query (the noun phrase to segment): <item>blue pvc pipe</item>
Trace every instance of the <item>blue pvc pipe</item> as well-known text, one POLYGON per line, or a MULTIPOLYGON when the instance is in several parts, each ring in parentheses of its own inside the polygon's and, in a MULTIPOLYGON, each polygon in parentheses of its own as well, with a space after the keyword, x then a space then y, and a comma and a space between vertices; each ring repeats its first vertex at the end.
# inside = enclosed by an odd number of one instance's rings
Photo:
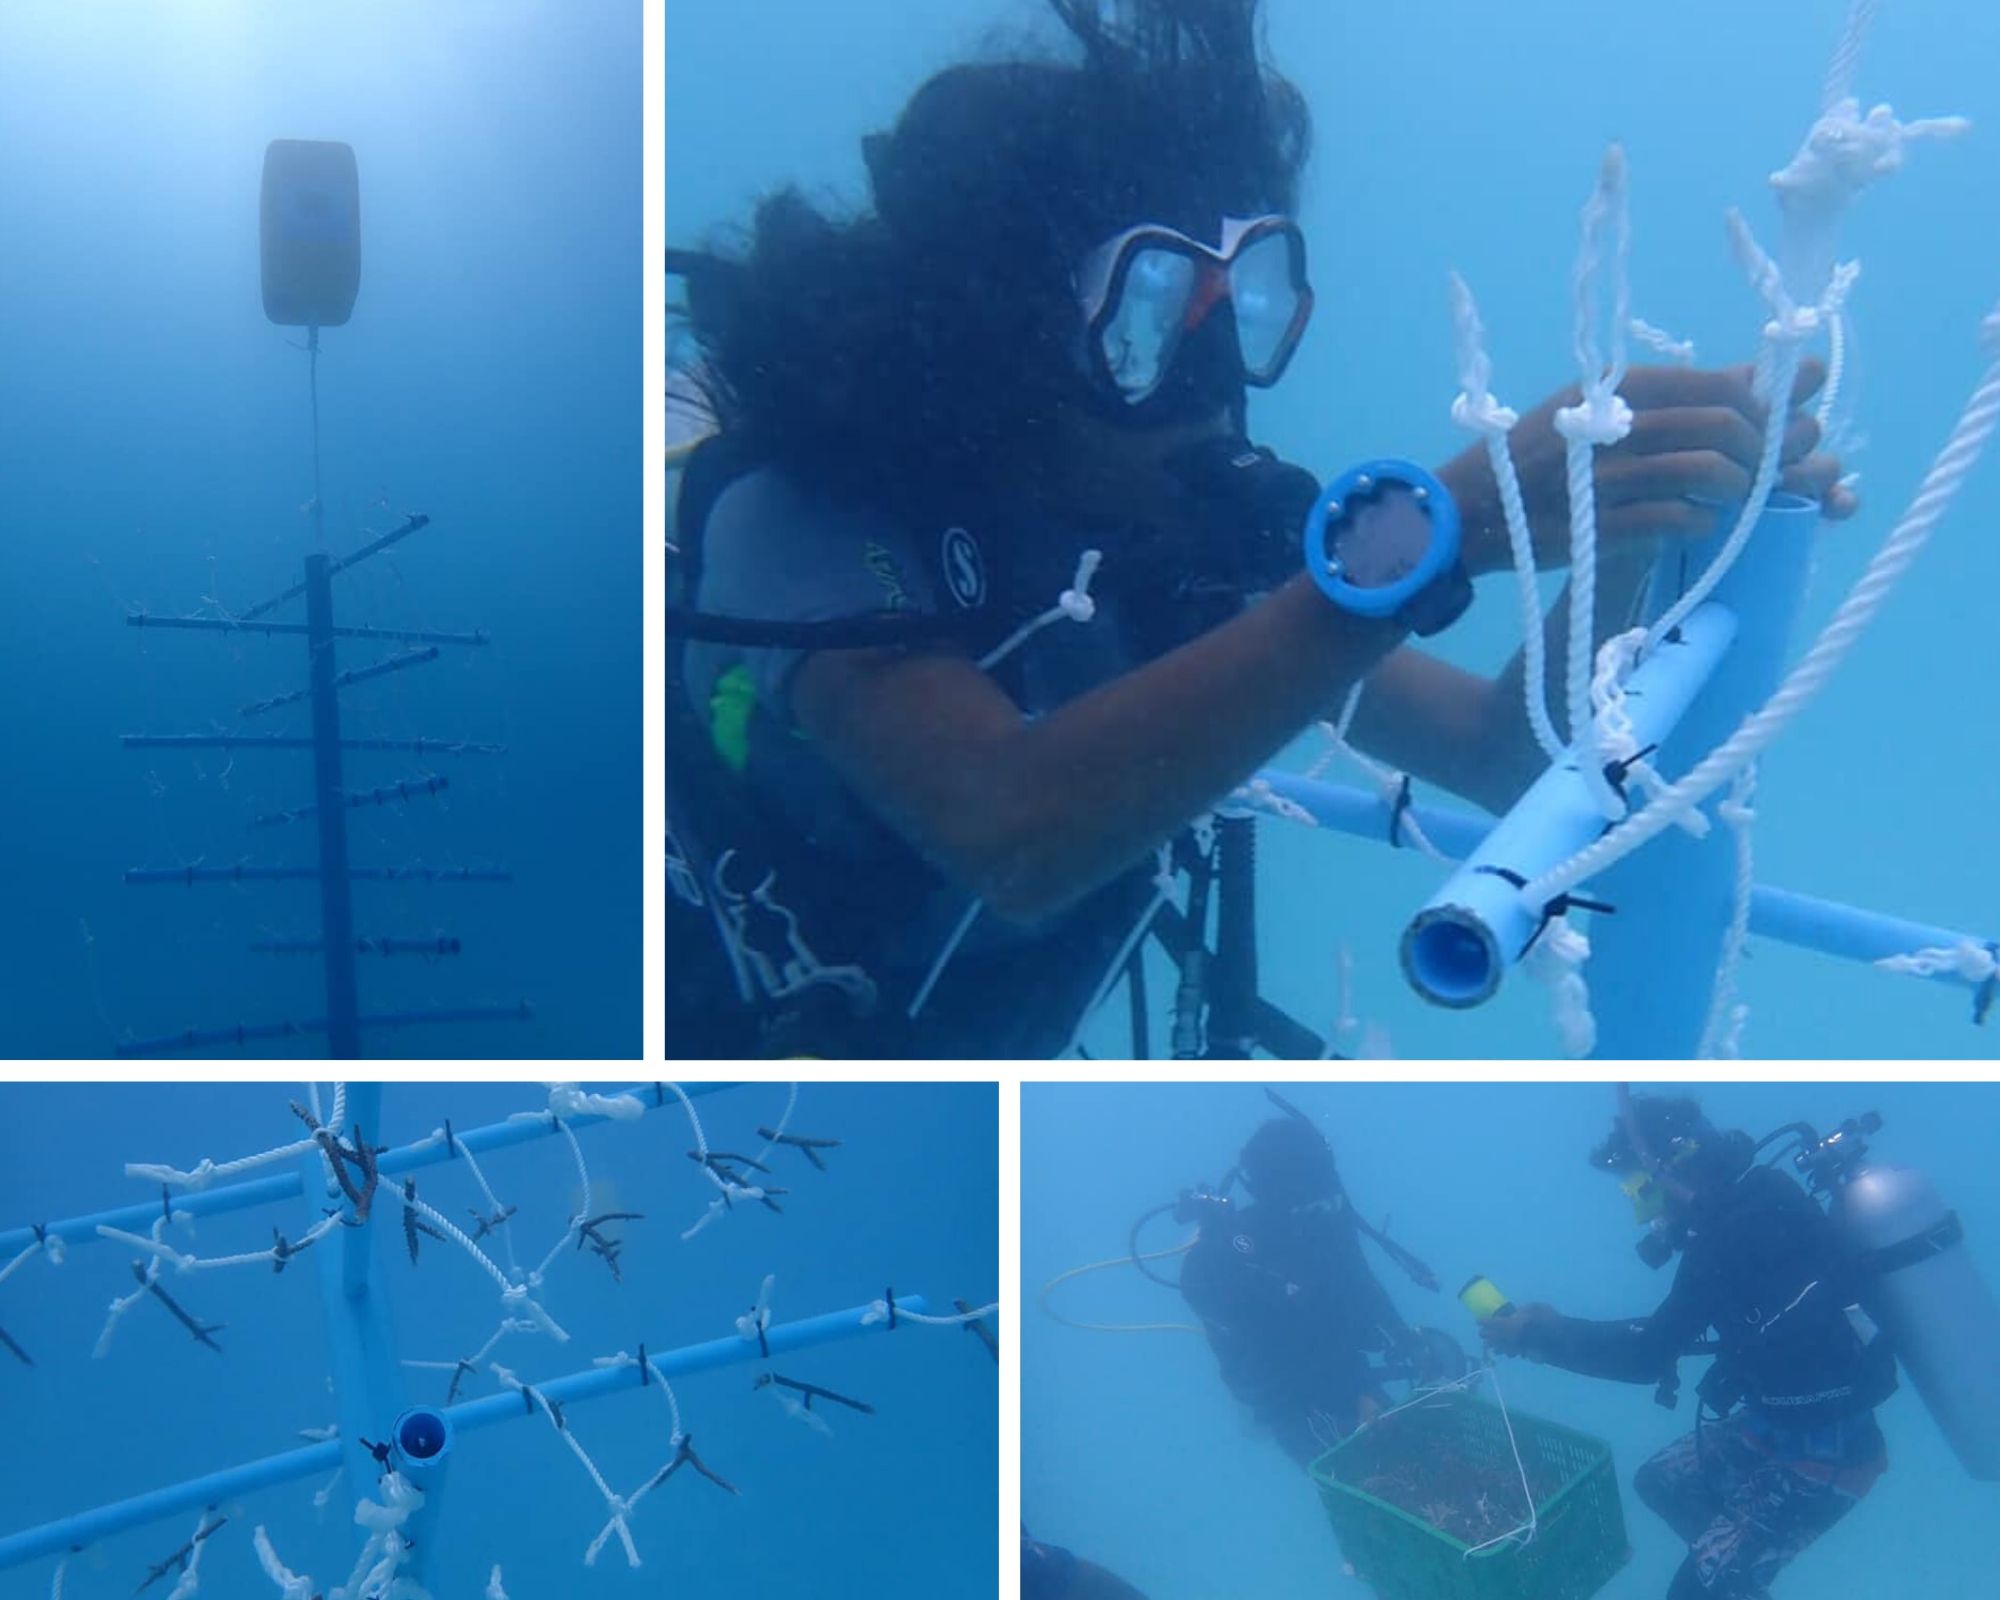
MULTIPOLYGON (((320 558, 327 561, 327 574, 331 576, 355 565, 428 525, 430 518, 424 514, 410 514, 400 526, 373 540, 346 556, 334 559, 320 558)), ((292 586, 238 614, 235 621, 252 622, 279 606, 307 592, 307 583, 302 582, 292 586)))
MULTIPOLYGON (((1591 958, 1587 974, 1597 1026, 1594 1055, 1603 1059, 1692 1058, 1700 1050, 1723 946, 1734 907, 1737 872, 1735 834, 1715 815, 1718 798, 1704 808, 1712 827, 1702 840, 1670 828, 1612 868, 1588 892, 1619 909, 1590 919, 1591 958)), ((1796 619, 1806 588, 1820 515, 1817 503, 1777 493, 1713 597, 1739 621, 1726 658, 1653 760, 1665 779, 1675 781, 1722 743, 1777 690, 1791 656, 1796 619)), ((1658 617, 1706 567, 1735 519, 1731 512, 1715 535, 1690 549, 1664 557, 1648 596, 1647 616, 1658 617)))
MULTIPOLYGON (((380 1474, 368 1444, 388 1441, 396 1419, 406 1408, 401 1368, 398 1364, 387 1302, 376 1277, 376 1219, 380 1208, 394 1209, 395 1201, 378 1193, 368 1221, 355 1223, 352 1205, 345 1205, 346 1224, 321 1237, 314 1247, 341 1450, 350 1485, 358 1494, 370 1491, 380 1474)), ((380 1083, 349 1084, 347 1129, 355 1140, 379 1136, 382 1093, 380 1083)), ((321 1155, 316 1148, 301 1158, 300 1168, 307 1226, 319 1223, 326 1198, 343 1204, 338 1187, 328 1196, 321 1155)))
MULTIPOLYGON (((768 1328, 763 1339, 773 1357, 874 1331, 888 1331, 887 1322, 863 1323, 872 1306, 862 1305, 768 1328)), ((652 1356, 651 1361, 669 1379, 764 1357, 758 1339, 730 1336, 652 1356)), ((532 1387, 560 1406, 644 1386, 639 1366, 592 1369, 532 1387)), ((454 1405, 448 1413, 455 1428, 468 1432, 527 1414, 527 1401, 512 1391, 454 1405)), ((923 1314, 928 1304, 923 1296, 898 1297, 897 1310, 923 1314)))
MULTIPOLYGON (((1406 928, 1401 943, 1402 968, 1417 993, 1439 1005, 1460 1008, 1481 1004, 1495 993, 1506 969, 1521 957, 1541 926, 1541 908, 1529 908, 1517 886, 1566 859, 1601 835, 1607 822, 1575 760, 1567 756, 1544 773, 1406 928)), ((1698 608, 1677 633, 1635 669, 1626 692, 1633 733, 1641 747, 1665 742, 1722 660, 1737 630, 1734 616, 1714 602, 1698 608)))
MULTIPOLYGON (((311 1187, 303 1183, 301 1168, 173 1196, 173 1209, 196 1218, 219 1215, 319 1192, 316 1172, 311 1187)), ((101 1243, 100 1226, 143 1234, 161 1214, 161 1202, 157 1199, 46 1224, 45 1232, 71 1246, 101 1243)), ((477 1156, 555 1136, 558 1130, 542 1117, 527 1117, 455 1132, 456 1142, 477 1156)), ((456 1159, 441 1137, 433 1137, 385 1152, 377 1160, 384 1177, 412 1172, 456 1159)), ((658 1084, 642 1084, 618 1092, 639 1099, 649 1110, 678 1109, 678 1103, 658 1084)), ((36 1240, 35 1230, 24 1227, 0 1232, 0 1258, 7 1259, 36 1240)), ((679 1085, 690 1100, 743 1086, 739 1081, 679 1085)), ((613 1120, 603 1115, 587 1114, 564 1118, 564 1125, 575 1132, 613 1120)))
POLYGON ((334 684, 337 668, 328 556, 316 552, 305 559, 311 713, 318 870, 309 872, 320 884, 322 952, 328 1057, 354 1060, 360 1056, 359 1010, 345 808, 338 804, 344 789, 338 694, 334 684))
MULTIPOLYGON (((268 636, 287 635, 304 636, 308 630, 306 624, 155 615, 134 611, 126 616, 127 625, 181 630, 255 633, 268 636)), ((333 631, 336 638, 359 638, 408 642, 482 646, 490 641, 483 631, 468 633, 448 633, 392 629, 362 626, 338 626, 333 631)))
MULTIPOLYGON (((1393 806, 1379 792, 1315 779, 1269 767, 1256 774, 1256 781, 1267 785, 1272 792, 1309 814, 1316 824, 1380 843, 1389 843, 1393 806)), ((1405 813, 1444 854, 1460 862, 1470 857, 1495 826, 1491 818, 1452 808, 1413 803, 1405 813)))
MULTIPOLYGON (((1987 937, 1922 923, 1768 885, 1756 885, 1752 892, 1750 933, 1828 956, 1869 964, 1922 949, 1986 945, 1987 937)), ((1306 812, 1319 825, 1380 842, 1386 840, 1392 807, 1376 792, 1268 768, 1257 775, 1274 792, 1306 812)), ((1407 813, 1444 854, 1461 861, 1472 854, 1494 825, 1488 818, 1457 808, 1414 804, 1407 813)), ((1927 975, 1930 981, 1966 989, 1981 985, 1948 970, 1927 975)))
MULTIPOLYGON (((123 882, 136 886, 171 885, 191 886, 198 883, 245 882, 328 881, 322 868, 307 866, 266 866, 236 864, 226 867, 135 868, 124 871, 123 882)), ((513 875, 510 870, 462 867, 394 866, 349 866, 339 874, 340 881, 451 883, 465 882, 512 883, 513 875)), ((316 808, 311 814, 317 818, 327 814, 316 808)))
POLYGON ((328 1440, 102 1506, 0 1538, 0 1572, 43 1557, 83 1549, 123 1532, 229 1501, 264 1488, 328 1474, 342 1463, 339 1442, 328 1440))
POLYGON ((455 1431, 446 1411, 419 1405, 404 1412, 394 1423, 388 1442, 396 1471, 424 1497, 423 1503, 404 1523, 400 1532, 413 1547, 409 1575, 420 1583, 439 1574, 439 1568, 433 1564, 455 1431))
MULTIPOLYGON (((0 1538, 0 1572, 46 1556, 84 1548, 125 1531, 272 1487, 328 1473, 340 1462, 340 1444, 328 1441, 224 1470, 0 1538)), ((765 1336, 773 1353, 786 1353, 867 1333, 888 1331, 886 1322, 862 1324, 870 1306, 862 1305, 769 1328, 765 1336)), ((655 1355, 652 1360, 668 1378, 711 1370, 762 1356, 756 1341, 730 1337, 655 1355)), ((561 1405, 642 1387, 638 1367, 587 1370, 534 1387, 561 1405)), ((455 1432, 466 1432, 528 1415, 522 1397, 511 1392, 449 1407, 444 1413, 455 1432)), ((898 1307, 921 1313, 927 1306, 923 1296, 909 1296, 898 1300, 898 1307)))
MULTIPOLYGON (((224 1044, 241 1045, 257 1041, 313 1035, 327 1030, 324 1018, 263 1024, 242 1024, 220 1029, 194 1029, 127 1042, 116 1047, 114 1054, 121 1058, 156 1056, 224 1044)), ((532 1009, 525 1000, 511 1006, 448 1008, 391 1013, 366 1013, 358 1019, 363 1032, 427 1024, 438 1025, 490 1021, 524 1021, 533 1017, 532 1009)))
MULTIPOLYGON (((136 749, 252 749, 287 750, 316 748, 315 739, 303 736, 251 734, 121 734, 121 746, 136 749)), ((422 737, 408 738, 340 738, 338 749, 460 755, 506 755, 506 747, 487 743, 422 737)), ((351 630, 331 629, 329 637, 345 637, 351 630)))

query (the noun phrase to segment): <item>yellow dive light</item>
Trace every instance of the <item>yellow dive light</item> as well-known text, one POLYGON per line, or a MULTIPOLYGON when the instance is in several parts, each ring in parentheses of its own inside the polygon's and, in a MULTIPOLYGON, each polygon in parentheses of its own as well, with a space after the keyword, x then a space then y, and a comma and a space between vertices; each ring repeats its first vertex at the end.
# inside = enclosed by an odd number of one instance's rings
POLYGON ((1482 1323, 1495 1315, 1512 1315, 1515 1309, 1512 1303, 1490 1278, 1480 1274, 1467 1282, 1459 1292, 1458 1298, 1469 1313, 1482 1323))

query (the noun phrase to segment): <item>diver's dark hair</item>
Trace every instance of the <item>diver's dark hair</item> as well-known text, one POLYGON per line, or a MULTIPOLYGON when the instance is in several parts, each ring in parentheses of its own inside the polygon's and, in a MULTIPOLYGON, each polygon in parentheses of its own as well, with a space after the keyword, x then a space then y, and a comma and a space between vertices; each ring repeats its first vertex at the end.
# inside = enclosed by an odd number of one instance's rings
POLYGON ((855 219, 830 218, 790 188, 758 206, 745 258, 690 285, 690 319, 725 427, 750 435, 761 458, 823 493, 911 510, 936 510, 960 493, 978 496, 1023 470, 1056 405, 1074 391, 1077 320, 1070 277, 1083 254, 1123 226, 1155 219, 1208 237, 1222 215, 1294 210, 1311 131, 1303 98, 1259 60, 1256 0, 1049 0, 1081 52, 1080 60, 1006 60, 954 65, 917 90, 892 131, 864 140, 873 206, 855 219))

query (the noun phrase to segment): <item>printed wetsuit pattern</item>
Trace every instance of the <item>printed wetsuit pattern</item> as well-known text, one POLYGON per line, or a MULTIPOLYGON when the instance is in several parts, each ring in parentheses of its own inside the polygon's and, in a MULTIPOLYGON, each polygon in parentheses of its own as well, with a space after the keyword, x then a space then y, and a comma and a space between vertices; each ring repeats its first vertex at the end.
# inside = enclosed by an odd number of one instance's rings
POLYGON ((1763 1600, 1775 1575, 1841 1519, 1872 1486, 1887 1463, 1880 1434, 1871 1418, 1857 1419, 1837 1429, 1814 1430, 1834 1437, 1789 1449, 1779 1445, 1749 1418, 1709 1424, 1660 1451, 1639 1469, 1633 1486, 1641 1499, 1673 1528, 1690 1550, 1668 1592, 1668 1600, 1763 1600))

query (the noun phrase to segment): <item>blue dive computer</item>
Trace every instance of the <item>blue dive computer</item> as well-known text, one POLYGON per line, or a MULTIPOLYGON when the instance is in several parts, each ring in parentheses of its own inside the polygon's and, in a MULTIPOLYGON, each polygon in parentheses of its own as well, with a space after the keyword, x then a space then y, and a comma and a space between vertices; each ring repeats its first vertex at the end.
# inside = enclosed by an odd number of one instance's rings
POLYGON ((1396 620, 1423 637, 1439 632, 1460 617, 1472 599, 1472 586, 1461 557, 1461 531, 1458 510, 1449 492, 1433 474, 1405 460, 1375 460, 1358 464, 1327 484, 1314 503, 1304 531, 1305 567, 1315 583, 1334 604, 1353 615, 1396 620))

